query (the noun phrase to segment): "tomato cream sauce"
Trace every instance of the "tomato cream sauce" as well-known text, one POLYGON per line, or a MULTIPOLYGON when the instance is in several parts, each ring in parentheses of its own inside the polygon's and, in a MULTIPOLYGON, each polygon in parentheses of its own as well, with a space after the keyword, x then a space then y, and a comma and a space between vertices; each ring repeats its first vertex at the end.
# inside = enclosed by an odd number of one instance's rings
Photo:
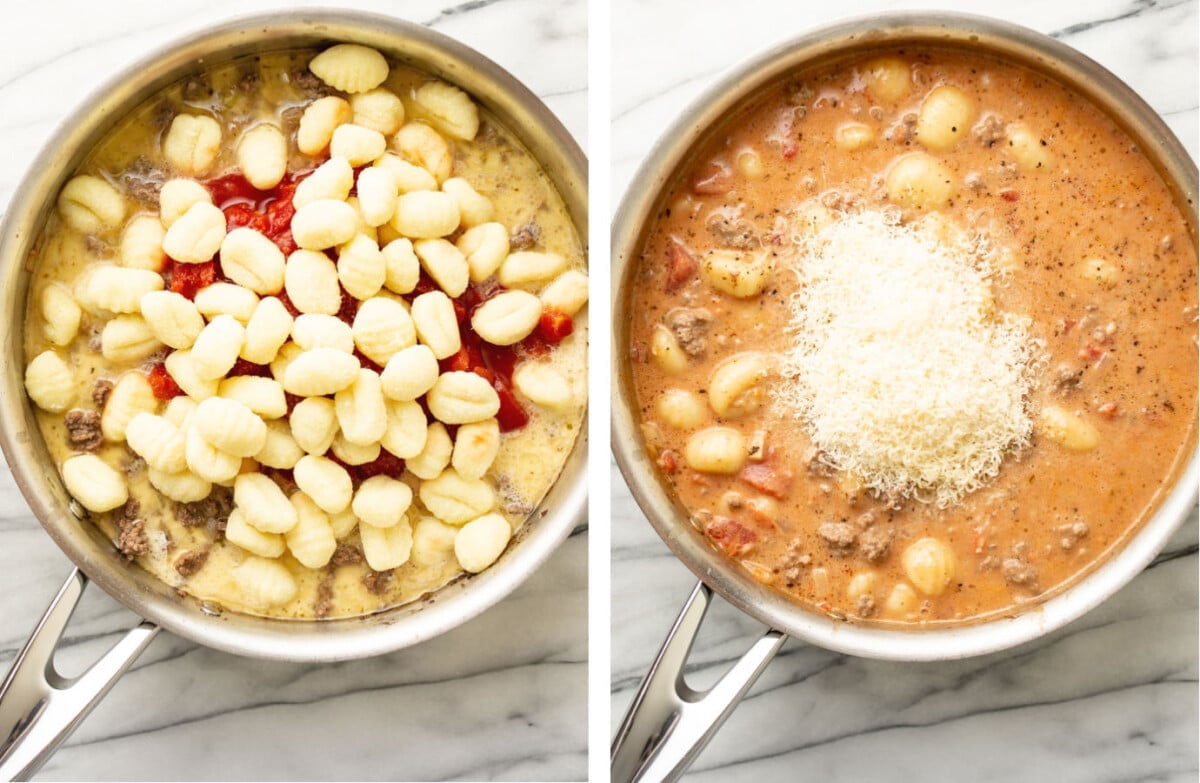
POLYGON ((854 621, 937 624, 1008 614, 1054 593, 1093 569, 1140 528, 1195 446, 1197 406, 1197 241, 1156 169, 1110 118, 1053 79, 1023 67, 955 50, 930 48, 880 52, 798 75, 746 102, 711 132, 667 190, 641 250, 631 307, 633 373, 647 445, 693 523, 753 577, 815 611, 854 621), (806 424, 787 403, 795 380, 779 369, 795 347, 791 303, 803 283, 803 246, 827 225, 863 212, 880 212, 900 225, 965 238, 985 248, 995 311, 1027 322, 1034 383, 1022 398, 1032 431, 1027 443, 1009 447, 997 474, 945 508, 917 493, 873 491, 866 477, 831 468, 806 424), (751 409, 718 414, 711 396, 717 367, 748 351, 769 358, 770 370, 739 399, 751 409), (951 85, 966 97, 968 125, 942 129, 952 142, 922 143, 921 105, 937 87, 951 85), (727 427, 744 452, 719 471, 688 461, 697 432, 727 427), (905 190, 889 178, 901 158, 916 153, 937 166, 948 194, 924 199, 921 183, 905 190), (740 260, 743 286, 760 264, 769 270, 765 284, 751 295, 710 270, 715 253, 740 260))

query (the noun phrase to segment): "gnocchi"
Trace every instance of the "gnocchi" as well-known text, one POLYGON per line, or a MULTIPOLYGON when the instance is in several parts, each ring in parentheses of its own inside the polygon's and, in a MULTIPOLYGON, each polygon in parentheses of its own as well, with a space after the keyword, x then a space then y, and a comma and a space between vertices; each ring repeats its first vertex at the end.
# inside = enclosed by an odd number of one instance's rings
POLYGON ((128 489, 122 475, 94 454, 84 454, 71 457, 62 464, 61 469, 64 484, 68 492, 85 508, 93 512, 100 513, 120 507, 128 500, 128 489))
POLYGON ((282 252, 274 242, 254 229, 246 228, 237 228, 227 234, 222 241, 219 252, 223 273, 234 282, 258 294, 273 294, 281 290, 284 284, 285 260, 282 252))
POLYGON ((197 176, 206 174, 215 161, 219 151, 222 138, 221 127, 214 118, 204 115, 178 114, 173 120, 163 141, 163 154, 176 171, 186 176, 197 176))
POLYGON ((268 190, 278 185, 286 173, 287 167, 288 143, 283 133, 276 125, 269 123, 261 123, 247 130, 242 136, 237 146, 236 155, 239 168, 250 183, 259 190, 268 190))
POLYGON ((355 493, 351 506, 356 517, 362 522, 377 528, 388 528, 398 524, 405 519, 413 497, 411 488, 402 481, 381 475, 369 478, 363 482, 355 493))
POLYGON ((422 482, 419 491, 419 497, 423 505, 438 519, 448 524, 461 525, 484 514, 493 508, 495 501, 495 492, 487 482, 480 479, 465 479, 451 468, 444 471, 436 477, 422 482))
POLYGON ((426 396, 426 402, 432 415, 445 424, 465 424, 495 417, 500 405, 497 393, 487 380, 472 372, 452 371, 440 375, 426 396))
POLYGON ((243 403, 235 399, 214 396, 201 401, 195 411, 191 430, 200 434, 205 441, 226 454, 239 458, 251 457, 263 448, 266 438, 266 426, 262 418, 243 403))
POLYGON ((66 362, 56 352, 48 350, 35 357, 26 367, 24 379, 26 391, 30 398, 38 407, 51 412, 63 412, 74 402, 76 393, 74 373, 66 362))
POLYGON ((294 598, 298 590, 295 579, 284 565, 275 560, 256 557, 249 557, 233 569, 234 577, 247 604, 261 610, 286 604, 294 598))
POLYGON ((164 269, 166 257, 162 244, 165 237, 165 231, 161 220, 154 215, 142 214, 134 217, 126 224, 119 241, 118 252, 118 262, 122 267, 160 272, 164 269))
POLYGON ((369 359, 379 365, 387 365, 396 354, 406 349, 416 346, 416 330, 412 319, 405 307, 396 301, 385 297, 374 297, 362 302, 352 324, 353 343, 369 359))
POLYGON ((942 84, 930 91, 923 100, 918 114, 917 125, 917 139, 925 147, 935 150, 944 150, 952 147, 967 135, 975 114, 974 102, 960 89, 950 84, 942 84))
POLYGON ((749 298, 761 293, 770 280, 773 265, 767 253, 758 253, 753 255, 718 249, 710 251, 702 260, 700 268, 702 278, 711 286, 721 292, 737 298, 749 298))
POLYGON ((297 487, 304 492, 324 511, 329 514, 338 514, 350 506, 353 495, 353 485, 350 477, 344 468, 326 457, 312 454, 307 454, 294 465, 293 471, 297 487))
POLYGON ((889 198, 900 205, 929 210, 936 209, 945 205, 956 192, 955 180, 945 165, 926 153, 915 152, 900 157, 889 167, 885 176, 886 189, 889 198))
POLYGON ((504 291, 488 300, 475 310, 471 318, 472 329, 486 341, 495 345, 513 345, 531 334, 537 325, 542 314, 542 301, 536 296, 520 290, 504 291))
POLYGON ((337 267, 324 253, 310 250, 297 250, 287 258, 285 270, 285 290, 296 309, 302 313, 333 315, 337 313, 341 305, 341 296, 337 267))
POLYGON ((96 234, 119 226, 128 208, 123 195, 110 184, 99 177, 88 175, 81 175, 73 178, 64 186, 57 200, 57 210, 68 225, 82 233, 96 234))
POLYGON ((394 135, 404 123, 406 113, 401 99, 392 92, 384 88, 377 88, 352 95, 349 101, 353 114, 353 122, 357 125, 374 130, 385 136, 394 135))
POLYGON ((388 75, 389 67, 383 55, 370 47, 354 44, 338 44, 325 50, 314 58, 309 65, 310 70, 323 81, 338 90, 349 93, 362 93, 377 88, 388 75))
POLYGON ((509 523, 500 514, 490 513, 477 518, 465 524, 459 531, 454 544, 455 556, 464 569, 471 573, 478 573, 493 564, 503 552, 510 540, 512 531, 509 523))
POLYGON ((333 134, 337 127, 353 120, 353 111, 349 103, 343 98, 331 95, 318 99, 307 106, 301 116, 296 136, 296 142, 298 150, 306 155, 317 156, 324 152, 330 144, 333 134))
POLYGON ((408 520, 405 516, 398 523, 386 528, 380 528, 364 522, 359 523, 359 531, 363 546, 363 554, 369 566, 376 571, 387 571, 405 564, 411 555, 412 539, 412 530, 408 520))
POLYGON ((729 427, 713 426, 695 432, 687 441, 684 452, 684 459, 690 468, 704 473, 727 474, 736 473, 745 464, 747 451, 745 436, 737 430, 729 427))
POLYGON ((944 592, 956 575, 957 566, 954 551, 939 538, 925 537, 914 542, 905 549, 902 555, 902 564, 909 581, 922 593, 928 596, 938 596, 944 592))

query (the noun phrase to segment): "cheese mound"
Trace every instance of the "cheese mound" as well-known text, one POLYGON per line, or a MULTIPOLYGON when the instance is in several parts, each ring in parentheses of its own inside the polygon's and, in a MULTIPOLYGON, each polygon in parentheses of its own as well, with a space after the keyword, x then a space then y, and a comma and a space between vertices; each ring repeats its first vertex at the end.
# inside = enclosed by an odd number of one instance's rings
POLYGON ((784 359, 783 372, 793 383, 783 385, 776 403, 800 419, 828 465, 856 476, 877 493, 951 505, 995 476, 1006 453, 1028 444, 1032 426, 1027 404, 1039 361, 1038 342, 1029 338, 1029 319, 996 311, 992 294, 991 248, 984 240, 972 240, 938 219, 905 226, 881 212, 844 213, 814 236, 800 238, 795 266, 802 285, 790 302, 794 313, 789 330, 794 345, 784 359))

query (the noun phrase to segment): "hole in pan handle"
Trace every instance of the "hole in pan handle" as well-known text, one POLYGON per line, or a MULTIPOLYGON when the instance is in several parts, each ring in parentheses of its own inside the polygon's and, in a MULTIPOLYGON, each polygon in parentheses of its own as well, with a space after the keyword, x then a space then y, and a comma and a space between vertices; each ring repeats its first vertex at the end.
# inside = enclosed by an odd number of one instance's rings
POLYGON ((72 572, 15 660, 0 689, 0 780, 24 780, 32 775, 85 718, 158 633, 159 626, 144 620, 129 632, 83 674, 73 679, 65 679, 54 667, 54 655, 65 628, 88 583, 87 577, 77 567, 72 572))
POLYGON ((684 682, 683 669, 712 597, 712 590, 702 582, 698 582, 671 629, 618 730, 611 751, 611 780, 615 783, 673 781, 682 775, 731 713, 787 639, 783 632, 771 628, 707 691, 695 691, 684 682))

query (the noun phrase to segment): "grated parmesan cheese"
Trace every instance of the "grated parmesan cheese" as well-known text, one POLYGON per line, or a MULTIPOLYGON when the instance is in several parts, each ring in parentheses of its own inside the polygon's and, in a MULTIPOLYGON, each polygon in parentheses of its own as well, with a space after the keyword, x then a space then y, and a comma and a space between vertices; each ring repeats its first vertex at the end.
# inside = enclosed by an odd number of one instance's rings
POLYGON ((1032 426, 1027 400, 1033 387, 1039 344, 1028 336, 1029 318, 996 311, 991 291, 990 248, 981 240, 972 241, 939 221, 905 225, 880 212, 843 214, 818 233, 799 240, 796 268, 802 284, 791 300, 793 349, 785 356, 783 371, 795 383, 781 384, 776 400, 779 413, 798 417, 830 466, 860 477, 867 487, 881 494, 929 500, 944 508, 997 475, 1005 454, 1028 444, 1032 426))

